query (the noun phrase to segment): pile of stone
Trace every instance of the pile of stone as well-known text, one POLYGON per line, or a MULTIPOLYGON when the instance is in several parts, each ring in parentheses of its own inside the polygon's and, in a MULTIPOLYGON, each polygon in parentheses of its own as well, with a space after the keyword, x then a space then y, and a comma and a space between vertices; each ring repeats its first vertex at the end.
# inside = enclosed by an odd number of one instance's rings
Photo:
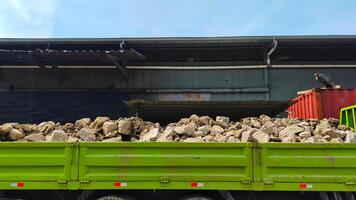
POLYGON ((161 142, 255 142, 263 143, 272 142, 294 143, 298 142, 303 143, 356 143, 356 136, 352 129, 346 126, 338 124, 338 120, 334 119, 312 120, 307 120, 283 118, 272 118, 265 115, 258 117, 253 117, 245 118, 238 122, 233 122, 227 117, 221 116, 217 116, 215 120, 208 116, 201 116, 193 115, 188 118, 182 118, 179 122, 171 123, 162 128, 159 123, 153 123, 136 117, 124 118, 113 120, 107 117, 98 117, 93 121, 89 118, 85 118, 78 120, 74 123, 68 123, 62 124, 51 121, 34 124, 7 123, 0 125, 0 141, 50 141, 54 142, 61 141, 71 142, 82 141, 91 141, 114 142, 122 141, 161 142))

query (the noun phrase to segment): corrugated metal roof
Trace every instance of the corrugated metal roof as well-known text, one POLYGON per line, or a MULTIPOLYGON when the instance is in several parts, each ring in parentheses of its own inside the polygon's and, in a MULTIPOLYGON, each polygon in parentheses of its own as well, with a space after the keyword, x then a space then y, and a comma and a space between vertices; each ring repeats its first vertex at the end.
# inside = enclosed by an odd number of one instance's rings
POLYGON ((356 35, 274 35, 269 36, 233 36, 211 37, 130 37, 108 38, 0 38, 0 43, 14 42, 27 43, 44 43, 42 42, 65 43, 104 43, 119 42, 125 41, 129 42, 146 43, 167 42, 171 43, 182 42, 196 42, 200 43, 205 42, 265 42, 274 39, 285 41, 298 41, 307 40, 311 41, 336 40, 356 40, 356 35))
MULTIPOLYGON (((255 36, 249 37, 245 36, 239 37, 177 37, 155 38, 43 38, 4 38, 0 39, 0 45, 2 50, 25 50, 48 49, 52 51, 90 51, 94 52, 101 51, 116 50, 120 49, 124 40, 124 45, 127 49, 132 48, 146 57, 145 60, 128 62, 127 65, 136 66, 232 66, 261 65, 266 64, 266 53, 271 47, 273 39, 278 39, 278 46, 271 57, 271 64, 331 64, 352 64, 356 63, 356 36, 352 35, 336 36, 332 35, 330 36, 255 36)), ((22 60, 15 59, 11 60, 0 58, 0 65, 48 65, 52 63, 59 63, 62 65, 108 65, 112 64, 101 60, 87 60, 82 56, 76 56, 78 60, 55 59, 42 59, 50 61, 38 61, 38 63, 32 63, 30 62, 37 59, 28 55, 28 60, 22 60)))

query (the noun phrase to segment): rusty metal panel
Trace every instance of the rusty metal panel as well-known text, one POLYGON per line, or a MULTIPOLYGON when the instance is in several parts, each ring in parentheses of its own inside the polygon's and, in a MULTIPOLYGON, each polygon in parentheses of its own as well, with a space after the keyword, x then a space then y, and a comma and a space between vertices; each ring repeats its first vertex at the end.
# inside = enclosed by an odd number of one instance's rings
POLYGON ((130 95, 131 99, 139 99, 149 101, 183 101, 181 102, 188 101, 195 101, 199 102, 204 101, 218 101, 222 102, 233 101, 264 101, 265 99, 265 93, 141 93, 137 94, 134 94, 130 95))
POLYGON ((291 101, 295 102, 293 105, 288 108, 288 116, 291 118, 296 118, 313 119, 317 119, 321 118, 321 113, 320 106, 320 102, 317 102, 321 99, 317 97, 318 94, 312 90, 311 89, 308 93, 298 96, 291 101))
POLYGON ((210 94, 208 93, 159 93, 158 96, 159 101, 210 101, 210 94))
POLYGON ((288 108, 289 117, 294 118, 315 119, 330 118, 334 118, 338 119, 340 115, 339 113, 341 108, 356 104, 356 89, 313 89, 308 92, 293 99, 293 101, 296 103, 288 108))
POLYGON ((322 90, 320 91, 320 95, 322 100, 321 102, 323 110, 323 117, 327 117, 327 118, 331 117, 335 118, 339 118, 340 109, 344 107, 345 107, 356 104, 356 89, 352 89, 336 90, 329 89, 327 90, 322 90))

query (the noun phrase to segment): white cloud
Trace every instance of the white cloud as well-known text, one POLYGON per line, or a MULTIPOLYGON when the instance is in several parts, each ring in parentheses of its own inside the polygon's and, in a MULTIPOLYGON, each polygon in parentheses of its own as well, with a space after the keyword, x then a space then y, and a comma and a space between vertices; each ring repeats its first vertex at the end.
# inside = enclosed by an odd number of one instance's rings
POLYGON ((264 28, 268 28, 269 26, 268 22, 273 18, 275 13, 276 13, 282 8, 283 2, 281 1, 268 1, 269 3, 263 10, 250 21, 238 31, 238 35, 253 35, 260 30, 264 28))
POLYGON ((32 1, 24 0, 2 0, 0 6, 0 37, 52 37, 52 32, 54 21, 55 13, 58 6, 58 0, 30 0, 32 1))
POLYGON ((30 20, 30 16, 25 7, 24 8, 22 4, 21 6, 21 3, 17 0, 10 0, 10 2, 14 9, 16 9, 16 10, 23 18, 28 20, 29 18, 30 20))

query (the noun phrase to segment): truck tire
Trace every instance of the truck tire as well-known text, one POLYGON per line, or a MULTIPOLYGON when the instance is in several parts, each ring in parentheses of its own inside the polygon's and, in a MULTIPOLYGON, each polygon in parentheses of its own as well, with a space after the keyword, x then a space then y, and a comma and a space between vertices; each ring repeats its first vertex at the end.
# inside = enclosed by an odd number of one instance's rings
POLYGON ((121 195, 107 195, 109 196, 98 197, 100 198, 96 199, 97 200, 135 200, 137 199, 131 196, 121 195))
POLYGON ((213 200, 215 199, 206 196, 198 195, 190 195, 192 196, 187 196, 180 199, 181 200, 213 200))

